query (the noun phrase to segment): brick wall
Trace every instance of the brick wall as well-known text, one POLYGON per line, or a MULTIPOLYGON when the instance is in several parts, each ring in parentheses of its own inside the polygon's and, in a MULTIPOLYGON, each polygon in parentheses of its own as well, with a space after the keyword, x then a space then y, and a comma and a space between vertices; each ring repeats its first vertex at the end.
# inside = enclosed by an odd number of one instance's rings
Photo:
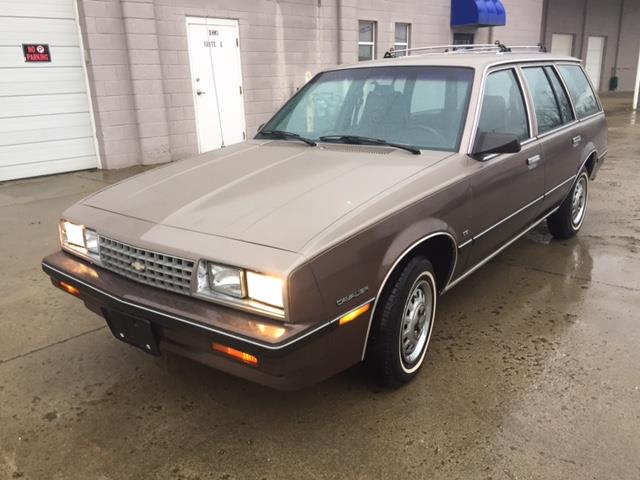
MULTIPOLYGON (((138 163, 147 164, 179 159, 196 154, 198 150, 186 31, 186 17, 230 18, 239 20, 241 54, 247 134, 251 136, 295 90, 304 84, 306 72, 315 73, 334 64, 357 62, 358 20, 375 20, 378 24, 377 47, 379 58, 393 44, 395 22, 411 23, 413 45, 445 44, 452 41, 450 22, 450 0, 131 0, 79 0, 84 38, 101 154, 106 168, 118 168, 138 163)), ((509 25, 495 29, 494 38, 519 43, 538 43, 542 0, 503 0, 508 10, 509 25)), ((488 29, 479 29, 475 41, 486 41, 489 36, 488 29)))

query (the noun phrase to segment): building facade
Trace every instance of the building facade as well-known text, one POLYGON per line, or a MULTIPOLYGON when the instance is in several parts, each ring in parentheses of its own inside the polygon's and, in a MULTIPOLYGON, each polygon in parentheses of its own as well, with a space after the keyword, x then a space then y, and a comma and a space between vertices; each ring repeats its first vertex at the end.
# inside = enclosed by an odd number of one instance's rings
POLYGON ((26 0, 20 1, 0 1, 0 103, 0 181, 88 168, 115 168, 172 161, 251 137, 284 101, 317 72, 336 64, 355 63, 360 59, 381 58, 388 49, 441 44, 502 41, 506 43, 533 44, 539 42, 544 0, 276 0, 26 0), (507 21, 489 20, 490 26, 472 20, 453 27, 452 2, 472 10, 486 4, 494 17, 504 4, 507 21), (27 61, 22 47, 48 50, 48 61, 27 61))
POLYGON ((541 41, 554 52, 581 57, 598 90, 634 90, 640 44, 640 0, 359 0, 21 0, 0 0, 0 181, 91 168, 109 169, 176 160, 247 139, 299 88, 316 73, 331 66, 382 57, 388 49, 459 43, 493 43, 496 39, 508 45, 534 45, 541 41))
MULTIPOLYGON (((333 65, 358 62, 360 51, 367 51, 374 58, 381 58, 386 50, 396 45, 396 32, 407 45, 450 44, 455 33, 475 34, 475 42, 499 40, 537 43, 542 12, 542 1, 507 0, 508 20, 506 26, 489 28, 463 27, 455 30, 450 26, 451 0, 395 0, 234 0, 195 0, 140 2, 82 0, 81 11, 86 45, 91 54, 91 61, 88 67, 103 162, 109 168, 117 168, 135 163, 157 163, 187 157, 221 145, 226 139, 208 144, 212 131, 227 130, 225 123, 234 125, 237 131, 228 133, 232 141, 252 136, 280 105, 314 74, 333 65), (198 111, 201 102, 208 113, 216 109, 209 90, 199 96, 194 53, 198 46, 197 22, 205 22, 208 30, 221 33, 222 23, 229 20, 236 23, 230 34, 231 42, 237 33, 241 73, 242 98, 235 108, 229 107, 216 119, 198 111)), ((238 85, 220 85, 225 79, 220 77, 216 85, 220 96, 232 96, 241 91, 238 85)), ((213 69, 230 76, 228 63, 215 64, 213 69)))

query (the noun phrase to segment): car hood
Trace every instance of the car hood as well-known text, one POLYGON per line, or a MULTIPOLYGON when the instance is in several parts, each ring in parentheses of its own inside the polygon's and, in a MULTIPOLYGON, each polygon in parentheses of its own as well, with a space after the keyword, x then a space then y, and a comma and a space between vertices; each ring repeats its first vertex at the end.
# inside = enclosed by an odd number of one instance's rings
POLYGON ((446 152, 423 152, 422 156, 391 148, 328 144, 315 148, 294 142, 274 141, 250 141, 168 165, 141 174, 94 194, 83 201, 84 205, 163 225, 298 252, 315 236, 355 209, 383 194, 385 190, 451 154, 446 152))

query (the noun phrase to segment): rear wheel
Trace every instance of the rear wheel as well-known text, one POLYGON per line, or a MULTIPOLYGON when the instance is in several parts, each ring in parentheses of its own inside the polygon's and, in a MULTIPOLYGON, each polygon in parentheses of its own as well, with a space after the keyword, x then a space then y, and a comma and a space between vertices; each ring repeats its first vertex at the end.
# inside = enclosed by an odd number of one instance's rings
POLYGON ((388 292, 380 299, 379 314, 375 317, 368 359, 377 380, 387 387, 397 387, 408 382, 414 378, 423 363, 431 335, 435 316, 437 296, 436 281, 432 264, 423 257, 415 257, 405 265, 388 292))
POLYGON ((548 228, 553 236, 558 239, 568 239, 574 237, 580 229, 585 218, 588 199, 589 176, 587 171, 584 168, 579 175, 572 189, 567 197, 556 212, 547 219, 548 228))

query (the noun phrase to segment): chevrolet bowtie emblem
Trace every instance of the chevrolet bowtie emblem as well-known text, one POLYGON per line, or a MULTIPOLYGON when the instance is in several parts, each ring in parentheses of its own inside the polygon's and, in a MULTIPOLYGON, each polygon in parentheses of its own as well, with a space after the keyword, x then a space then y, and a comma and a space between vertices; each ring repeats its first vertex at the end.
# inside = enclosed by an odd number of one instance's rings
POLYGON ((142 263, 138 261, 133 261, 130 265, 135 271, 139 272, 143 272, 145 269, 145 265, 142 263))

